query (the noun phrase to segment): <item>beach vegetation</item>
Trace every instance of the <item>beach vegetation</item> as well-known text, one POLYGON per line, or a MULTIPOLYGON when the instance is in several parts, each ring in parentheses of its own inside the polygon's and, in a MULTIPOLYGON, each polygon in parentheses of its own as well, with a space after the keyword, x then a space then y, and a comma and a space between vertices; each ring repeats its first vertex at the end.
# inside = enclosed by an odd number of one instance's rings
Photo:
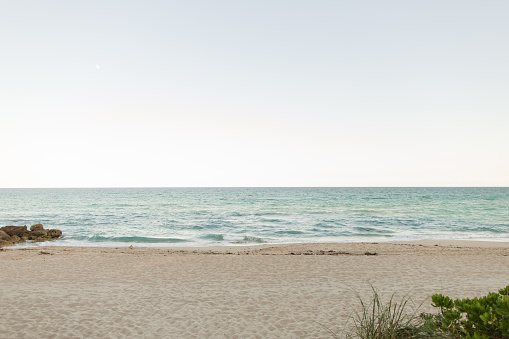
MULTIPOLYGON (((361 309, 352 317, 354 325, 350 332, 345 335, 347 339, 391 339, 424 338, 475 339, 509 339, 509 285, 497 292, 493 292, 483 297, 452 299, 441 294, 434 294, 431 298, 432 306, 439 309, 438 314, 419 313, 420 305, 416 307, 409 296, 405 296, 396 302, 393 294, 385 304, 376 290, 372 287, 373 293, 371 299, 367 302, 359 296, 361 309)), ((340 337, 334 334, 334 338, 338 339, 340 337)))
MULTIPOLYGON (((376 289, 372 287, 372 296, 367 302, 359 295, 359 299, 361 306, 360 311, 356 312, 352 317, 353 323, 353 328, 346 334, 346 338, 351 339, 355 338, 364 339, 382 339, 427 338, 443 338, 447 337, 428 325, 424 318, 419 313, 420 305, 416 306, 408 295, 404 296, 399 300, 396 300, 394 293, 387 302, 383 301, 376 289)), ((340 336, 334 335, 336 339, 340 336)))
POLYGON ((440 309, 439 315, 424 315, 427 326, 441 332, 450 334, 453 337, 472 339, 498 339, 509 338, 509 285, 497 292, 490 293, 486 296, 470 299, 466 298, 453 300, 447 296, 440 294, 434 294, 432 297, 432 306, 440 309))

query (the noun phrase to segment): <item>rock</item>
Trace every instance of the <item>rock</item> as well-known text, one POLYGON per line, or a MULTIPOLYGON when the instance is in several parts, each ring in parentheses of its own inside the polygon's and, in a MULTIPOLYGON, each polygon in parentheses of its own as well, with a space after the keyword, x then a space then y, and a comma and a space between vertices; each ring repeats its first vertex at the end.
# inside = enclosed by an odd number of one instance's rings
POLYGON ((62 231, 61 231, 57 229, 49 229, 51 230, 47 230, 47 236, 53 239, 58 238, 61 236, 62 236, 62 231))
POLYGON ((47 237, 47 230, 35 230, 30 232, 30 237, 34 238, 39 237, 47 237))
POLYGON ((14 246, 14 243, 10 241, 4 240, 0 240, 0 248, 6 246, 14 246))
POLYGON ((30 227, 30 231, 39 231, 44 230, 43 225, 41 224, 36 224, 34 225, 33 225, 30 227))
POLYGON ((11 236, 16 235, 20 237, 29 232, 27 229, 27 226, 3 226, 5 227, 1 227, 0 230, 4 231, 6 233, 11 236))
POLYGON ((12 235, 11 237, 11 241, 14 242, 20 242, 21 238, 20 237, 16 235, 12 235))
POLYGON ((56 239, 62 236, 62 231, 55 229, 48 230, 44 230, 42 224, 35 224, 30 227, 30 231, 27 230, 27 226, 5 226, 0 228, 0 247, 12 245, 17 242, 23 242, 28 240, 32 240, 34 242, 38 242, 56 239))
POLYGON ((5 231, 1 231, 0 229, 0 240, 10 241, 10 237, 5 231))

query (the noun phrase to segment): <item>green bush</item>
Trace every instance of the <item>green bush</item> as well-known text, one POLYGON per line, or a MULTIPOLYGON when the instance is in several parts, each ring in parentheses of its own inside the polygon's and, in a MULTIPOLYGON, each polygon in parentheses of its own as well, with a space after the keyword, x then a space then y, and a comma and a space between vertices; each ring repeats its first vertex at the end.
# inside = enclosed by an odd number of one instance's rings
POLYGON ((439 315, 425 315, 426 323, 431 327, 449 334, 452 337, 464 337, 474 339, 496 339, 509 338, 509 285, 505 289, 500 289, 498 293, 490 293, 486 296, 478 298, 468 299, 459 299, 453 300, 446 296, 439 294, 434 294, 432 298, 433 306, 441 309, 439 315))

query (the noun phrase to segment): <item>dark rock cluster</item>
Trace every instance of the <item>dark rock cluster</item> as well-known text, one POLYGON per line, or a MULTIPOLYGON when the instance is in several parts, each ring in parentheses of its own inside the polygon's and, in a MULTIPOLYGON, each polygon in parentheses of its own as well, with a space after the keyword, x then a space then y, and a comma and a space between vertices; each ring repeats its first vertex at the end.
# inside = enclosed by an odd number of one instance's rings
POLYGON ((59 238, 63 233, 59 230, 55 229, 51 229, 45 230, 42 224, 35 224, 30 227, 29 231, 26 226, 5 226, 0 228, 0 247, 8 246, 12 246, 16 243, 24 242, 30 240, 36 242, 51 240, 59 238))

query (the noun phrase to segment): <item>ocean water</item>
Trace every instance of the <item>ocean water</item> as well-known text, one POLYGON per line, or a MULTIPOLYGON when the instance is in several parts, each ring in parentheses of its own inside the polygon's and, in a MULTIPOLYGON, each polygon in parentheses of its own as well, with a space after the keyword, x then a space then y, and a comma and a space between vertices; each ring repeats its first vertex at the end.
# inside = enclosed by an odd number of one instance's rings
MULTIPOLYGON (((329 242, 379 241, 430 239, 465 239, 509 241, 509 188, 80 188, 64 189, 0 189, 0 226, 42 224, 47 228, 55 228, 63 231, 63 238, 43 245, 88 246, 197 246, 270 243, 329 242)), ((26 244, 25 246, 37 246, 41 244, 26 244)))

